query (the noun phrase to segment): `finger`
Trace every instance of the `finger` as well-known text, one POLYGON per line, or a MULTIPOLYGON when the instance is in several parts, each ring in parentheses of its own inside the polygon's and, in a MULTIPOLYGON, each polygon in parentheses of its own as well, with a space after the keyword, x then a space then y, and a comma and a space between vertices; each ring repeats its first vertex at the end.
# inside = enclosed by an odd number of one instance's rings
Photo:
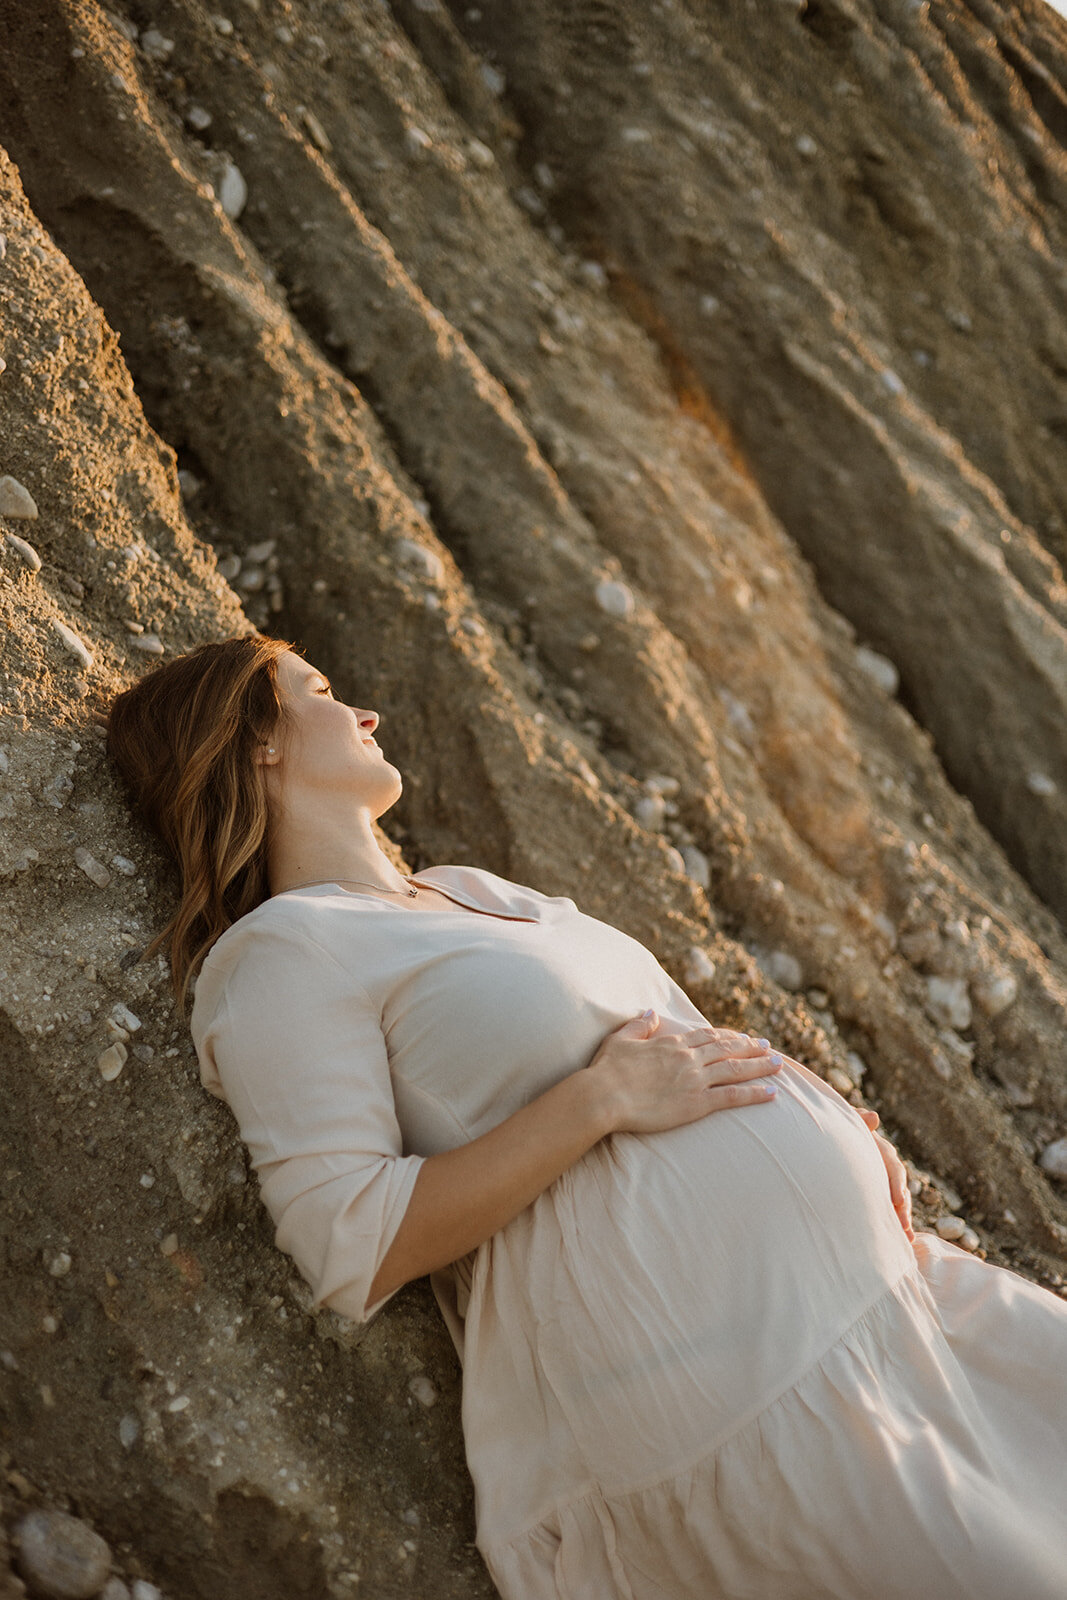
POLYGON ((864 1108, 859 1110, 858 1114, 870 1131, 874 1132, 880 1125, 880 1116, 876 1111, 864 1108))
POLYGON ((775 1098, 777 1092, 776 1085, 755 1081, 708 1085, 704 1096, 709 1112, 717 1110, 734 1108, 752 1104, 769 1103, 775 1098))
POLYGON ((774 1054, 768 1056, 762 1052, 749 1055, 720 1056, 715 1046, 706 1046, 699 1054, 699 1063, 706 1073, 706 1082, 710 1085, 734 1081, 739 1082, 763 1076, 771 1076, 781 1071, 783 1063, 781 1057, 774 1054))

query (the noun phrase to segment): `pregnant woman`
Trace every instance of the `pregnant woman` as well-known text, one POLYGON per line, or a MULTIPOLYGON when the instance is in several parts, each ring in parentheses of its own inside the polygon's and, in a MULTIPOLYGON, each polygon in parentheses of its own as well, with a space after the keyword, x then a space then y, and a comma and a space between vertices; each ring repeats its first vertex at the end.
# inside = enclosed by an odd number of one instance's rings
POLYGON ((479 1549, 506 1600, 1063 1600, 1067 1590, 1067 1306, 1045 1291, 928 1234, 913 1234, 900 1160, 864 1117, 805 1068, 741 1034, 713 1028, 643 946, 574 905, 469 866, 437 866, 405 878, 378 845, 373 824, 401 794, 401 778, 374 739, 378 715, 336 702, 324 677, 286 645, 255 636, 207 646, 155 670, 114 703, 108 746, 141 809, 179 861, 184 895, 168 934, 179 995, 199 966, 192 1023, 204 1084, 233 1108, 278 1233, 321 1304, 362 1322, 408 1280, 428 1272, 463 1362, 463 1432, 475 1487, 479 1549))

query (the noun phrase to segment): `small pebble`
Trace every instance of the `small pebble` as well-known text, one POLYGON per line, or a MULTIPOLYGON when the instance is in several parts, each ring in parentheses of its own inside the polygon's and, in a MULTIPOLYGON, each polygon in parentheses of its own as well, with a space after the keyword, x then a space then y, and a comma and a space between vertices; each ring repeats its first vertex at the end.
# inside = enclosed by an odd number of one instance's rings
POLYGON ((957 1030, 968 1029, 972 1020, 972 1007, 966 979, 960 978, 947 978, 930 974, 926 980, 927 991, 926 1010, 935 1022, 957 1030))
POLYGON ((165 37, 159 30, 151 28, 142 33, 140 41, 141 49, 148 58, 158 63, 166 62, 173 52, 175 45, 174 41, 165 37))
POLYGON ((227 158, 216 187, 216 196, 225 215, 231 220, 235 220, 241 215, 247 201, 248 191, 245 179, 232 159, 227 158))
POLYGON ((228 582, 232 582, 240 574, 242 565, 241 558, 235 554, 230 554, 218 560, 217 569, 220 575, 228 582))
POLYGON ((1039 1159, 1039 1166, 1052 1177, 1067 1181, 1067 1138, 1060 1138, 1044 1148, 1039 1159))
POLYGON ((422 1406, 429 1408, 433 1406, 438 1398, 436 1389, 431 1381, 425 1375, 417 1374, 410 1379, 408 1386, 409 1391, 422 1406))
POLYGON ((647 794, 641 796, 634 805, 634 817, 641 826, 653 832, 662 829, 665 819, 665 802, 660 794, 647 794))
POLYGON ((141 635, 134 636, 129 640, 131 647, 142 653, 152 656, 159 656, 164 654, 164 646, 158 635, 153 633, 145 633, 141 635))
POLYGON ((123 1448, 128 1451, 138 1439, 141 1433, 141 1425, 137 1416, 132 1413, 127 1413, 121 1418, 118 1429, 119 1439, 123 1448))
POLYGON ((99 1594, 111 1568, 111 1552, 106 1542, 81 1520, 57 1510, 34 1510, 21 1519, 15 1529, 19 1547, 18 1567, 31 1589, 53 1600, 90 1600, 99 1594))
POLYGON ((831 1066, 828 1070, 826 1075, 827 1081, 838 1093, 845 1097, 850 1095, 854 1086, 848 1074, 837 1066, 831 1066))
POLYGON ((52 619, 52 627, 67 650, 80 664, 87 672, 93 665, 93 654, 81 638, 71 629, 67 625, 56 619, 52 619))
POLYGON ((968 1231, 968 1226, 964 1218, 955 1215, 938 1218, 934 1225, 936 1231, 941 1238, 950 1241, 958 1241, 964 1233, 968 1231))
POLYGON ((767 954, 759 963, 765 974, 784 988, 794 991, 798 991, 803 988, 803 970, 799 961, 789 952, 777 950, 767 954))
POLYGON ((328 154, 332 147, 331 142, 322 124, 312 111, 305 107, 301 112, 301 119, 312 143, 322 154, 328 154))
POLYGON ((5 530, 5 538, 8 545, 33 574, 41 570, 42 563, 40 556, 31 544, 10 532, 5 530))
POLYGON ((105 1082, 113 1081, 120 1075, 127 1059, 128 1054, 126 1046, 122 1041, 117 1040, 97 1057, 97 1065, 100 1075, 105 1082))
POLYGON ((1026 781, 1027 786, 1032 793, 1042 796, 1050 796, 1057 792, 1057 785, 1046 773, 1039 771, 1032 771, 1027 774, 1026 781))
POLYGON ((854 658, 857 665, 864 674, 891 696, 895 695, 899 687, 899 673, 894 663, 886 656, 865 645, 860 644, 856 649, 854 658))
POLYGON ((401 562, 418 571, 433 584, 443 584, 445 577, 445 564, 436 552, 408 538, 401 538, 396 541, 396 555, 401 562))
POLYGON ((211 125, 213 120, 212 115, 204 108, 195 104, 188 107, 185 114, 185 122, 194 132, 205 132, 211 125))
POLYGON ((244 551, 243 561, 251 564, 260 565, 267 562, 275 553, 277 546, 277 538, 272 538, 255 543, 244 551))
POLYGON ((117 1002, 112 1008, 110 1015, 112 1020, 131 1033, 139 1031, 142 1025, 140 1020, 123 1002, 117 1002))
POLYGON ((681 853, 688 876, 706 891, 710 888, 710 864, 707 856, 696 846, 684 843, 681 847, 681 853))
POLYGON ((404 140, 405 147, 410 154, 415 155, 421 154, 432 147, 433 142, 431 137, 423 130, 415 125, 405 129, 404 140))
POLYGON ((132 877, 136 875, 137 868, 134 862, 122 855, 118 854, 111 858, 111 865, 120 873, 125 876, 132 877))
POLYGON ((972 983, 971 993, 980 1010, 988 1016, 993 1017, 999 1015, 1015 1001, 1018 991, 1018 985, 1014 974, 1007 972, 983 975, 972 983))
POLYGON ((111 873, 85 847, 79 846, 74 850, 74 860, 77 866, 101 889, 106 888, 111 880, 111 873))
POLYGON ((829 994, 823 989, 814 987, 807 990, 806 995, 809 1002, 814 1006, 820 1008, 825 1008, 829 1002, 829 994))
POLYGON ((979 1247, 981 1242, 978 1233, 968 1226, 959 1236, 957 1242, 960 1247, 971 1252, 976 1251, 979 1247))
POLYGON ((62 1251, 56 1253, 49 1264, 48 1270, 51 1277, 58 1278, 68 1275, 72 1266, 72 1258, 68 1252, 62 1251))
POLYGON ((215 29, 221 36, 228 37, 233 35, 234 30, 234 26, 231 20, 224 16, 220 15, 213 15, 211 19, 213 25, 215 29))
POLYGON ((179 1241, 176 1233, 170 1233, 160 1242, 160 1251, 164 1256, 169 1257, 175 1254, 179 1247, 179 1241))
POLYGON ((143 1579, 135 1579, 131 1591, 131 1600, 165 1600, 163 1593, 157 1586, 143 1579))
POLYGON ((190 1406, 191 1402, 190 1397, 185 1395, 179 1395, 173 1399, 168 1403, 166 1408, 167 1412, 175 1414, 183 1412, 190 1406))
POLYGON ((623 619, 627 619, 633 615, 635 608, 635 601, 633 593, 629 586, 617 580, 605 579, 597 584, 595 596, 597 606, 608 615, 623 619))
POLYGON ((13 519, 34 520, 38 519, 38 508, 31 494, 19 481, 8 475, 0 476, 0 516, 13 519))
POLYGON ((678 779, 672 776, 659 774, 653 774, 645 779, 642 787, 648 794, 661 795, 666 799, 672 799, 677 796, 680 790, 680 784, 678 779))
POLYGON ((716 966, 707 953, 702 947, 694 945, 690 947, 685 961, 684 976, 687 984, 694 984, 709 981, 715 976, 716 966))
POLYGON ((125 1583, 116 1576, 111 1576, 99 1594, 99 1600, 130 1600, 130 1592, 125 1583))

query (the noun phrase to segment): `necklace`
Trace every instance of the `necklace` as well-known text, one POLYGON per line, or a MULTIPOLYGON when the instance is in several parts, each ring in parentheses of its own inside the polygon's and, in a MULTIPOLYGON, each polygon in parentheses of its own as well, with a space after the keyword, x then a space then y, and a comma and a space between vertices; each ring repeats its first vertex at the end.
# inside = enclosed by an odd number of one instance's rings
POLYGON ((342 880, 338 879, 324 880, 314 880, 290 886, 285 890, 279 892, 284 893, 312 886, 319 886, 331 883, 343 884, 358 884, 362 886, 375 888, 381 892, 412 897, 417 896, 418 890, 410 876, 407 876, 407 886, 403 889, 392 889, 382 885, 363 880, 342 880))

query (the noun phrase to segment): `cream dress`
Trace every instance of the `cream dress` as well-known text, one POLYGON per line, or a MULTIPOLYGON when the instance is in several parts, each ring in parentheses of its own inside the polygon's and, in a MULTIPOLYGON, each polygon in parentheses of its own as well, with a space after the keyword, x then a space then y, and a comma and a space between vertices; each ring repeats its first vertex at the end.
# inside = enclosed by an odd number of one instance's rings
MULTIPOLYGON (((598 1144, 508 1225, 432 1282, 463 1361, 463 1427, 476 1494, 478 1545, 506 1600, 1062 1600, 1067 1596, 1067 1307, 1049 1293, 926 1233, 910 1245, 893 1210, 877 1145, 853 1108, 805 1068, 786 1060, 776 1098, 656 1135, 615 1135, 598 1144)), ((198 982, 192 1027, 206 1087, 230 1103, 250 1152, 277 1235, 322 1304, 360 1322, 375 1312, 367 1291, 402 1218, 423 1159, 477 1137, 591 1058, 606 1034, 650 1005, 680 1032, 706 1021, 644 946, 574 905, 467 866, 437 866, 417 876, 455 903, 431 912, 328 884, 278 895, 239 921, 213 947, 198 982)))

